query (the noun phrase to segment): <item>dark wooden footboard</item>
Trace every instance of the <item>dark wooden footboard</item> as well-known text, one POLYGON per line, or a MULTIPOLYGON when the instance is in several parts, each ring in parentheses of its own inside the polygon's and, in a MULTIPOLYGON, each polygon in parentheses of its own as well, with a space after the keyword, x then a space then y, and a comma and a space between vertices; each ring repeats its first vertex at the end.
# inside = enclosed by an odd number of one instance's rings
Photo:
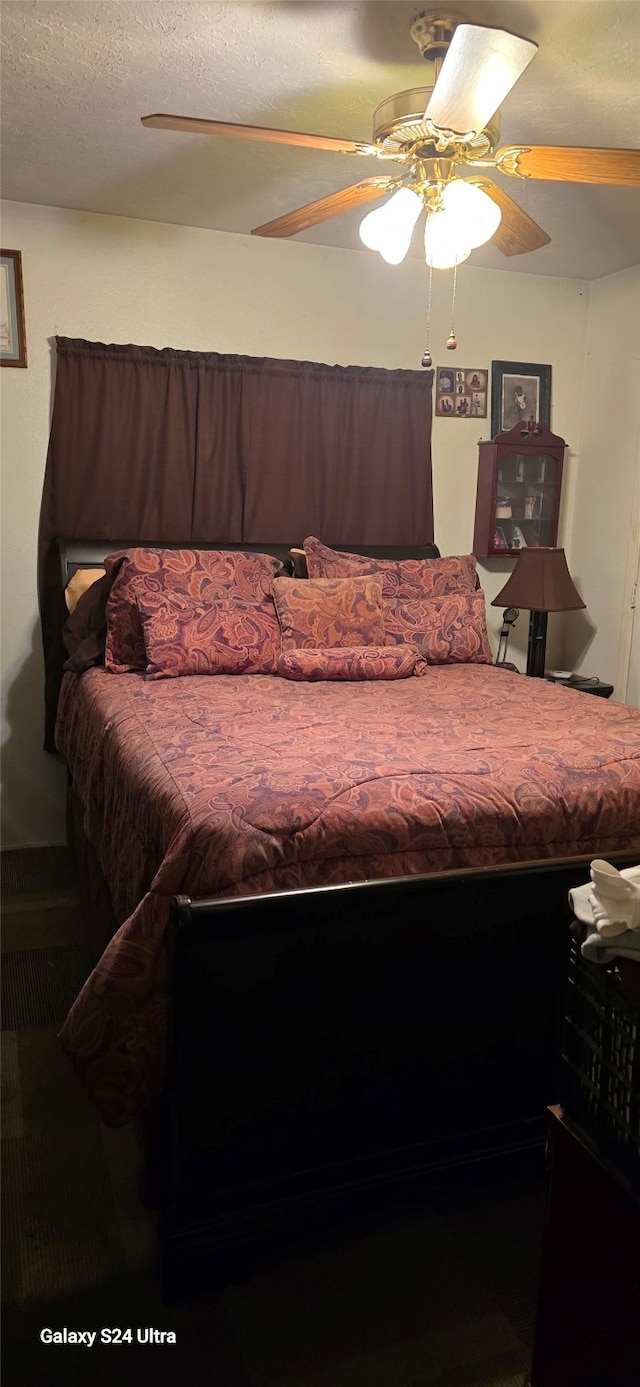
MULTIPOLYGON (((387 1186, 447 1167, 521 1151, 543 1141, 547 1105, 557 1099, 557 1063, 567 967, 570 887, 588 881, 589 857, 194 903, 184 896, 174 902, 172 921, 172 1053, 169 1091, 170 1189, 163 1214, 161 1238, 165 1289, 169 1295, 197 1280, 217 1260, 224 1264, 232 1246, 294 1227, 387 1186)), ((631 857, 616 853, 617 866, 631 865, 631 857)))

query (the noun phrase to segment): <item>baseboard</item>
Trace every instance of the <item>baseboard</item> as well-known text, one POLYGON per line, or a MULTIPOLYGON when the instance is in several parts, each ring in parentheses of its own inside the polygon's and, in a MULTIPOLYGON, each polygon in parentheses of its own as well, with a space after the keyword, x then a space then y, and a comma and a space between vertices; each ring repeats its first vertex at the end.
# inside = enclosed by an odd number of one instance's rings
POLYGON ((54 848, 66 848, 67 844, 66 839, 52 842, 5 843, 0 850, 0 857, 6 852, 29 850, 36 850, 40 849, 44 850, 54 848))

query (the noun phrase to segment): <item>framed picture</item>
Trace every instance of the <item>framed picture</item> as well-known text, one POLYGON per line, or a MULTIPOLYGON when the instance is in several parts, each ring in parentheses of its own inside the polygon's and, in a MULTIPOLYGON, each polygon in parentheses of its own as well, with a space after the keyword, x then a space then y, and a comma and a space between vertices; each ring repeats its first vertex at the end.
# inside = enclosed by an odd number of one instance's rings
POLYGON ((27 363, 21 260, 21 252, 12 250, 0 250, 0 362, 3 366, 26 367, 27 363))
POLYGON ((436 371, 436 390, 435 413, 439 417, 479 418, 487 416, 487 398, 488 372, 486 368, 470 368, 438 367, 436 371))
POLYGON ((499 361, 493 361, 491 377, 492 398, 491 403, 491 429, 492 437, 501 432, 509 430, 519 423, 533 420, 550 427, 551 366, 531 363, 499 361))

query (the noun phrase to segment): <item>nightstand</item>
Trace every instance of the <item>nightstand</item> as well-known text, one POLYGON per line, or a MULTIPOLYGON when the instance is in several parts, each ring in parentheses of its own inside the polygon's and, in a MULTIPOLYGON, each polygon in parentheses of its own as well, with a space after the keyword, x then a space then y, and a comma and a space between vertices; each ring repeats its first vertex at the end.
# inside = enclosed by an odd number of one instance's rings
POLYGON ((614 685, 598 680, 590 681, 581 679, 579 676, 573 676, 568 680, 562 680, 552 679, 547 675, 544 677, 550 682, 556 683, 563 687, 571 688, 603 698, 610 698, 614 691, 614 685))

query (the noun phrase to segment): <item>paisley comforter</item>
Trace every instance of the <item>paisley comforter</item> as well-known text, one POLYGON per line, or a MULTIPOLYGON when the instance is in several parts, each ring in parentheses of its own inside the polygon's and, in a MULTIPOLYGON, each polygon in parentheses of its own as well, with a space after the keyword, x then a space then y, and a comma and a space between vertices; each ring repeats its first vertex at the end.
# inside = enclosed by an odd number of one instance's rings
POLYGON ((115 675, 98 668, 64 678, 56 738, 84 809, 84 829, 98 855, 121 926, 83 988, 64 1025, 61 1041, 108 1124, 119 1125, 143 1110, 165 1082, 167 993, 166 928, 172 896, 180 892, 196 897, 260 892, 520 861, 640 849, 640 711, 488 665, 431 666, 424 677, 393 681, 297 683, 267 675, 199 676, 151 682, 138 673, 115 675))

